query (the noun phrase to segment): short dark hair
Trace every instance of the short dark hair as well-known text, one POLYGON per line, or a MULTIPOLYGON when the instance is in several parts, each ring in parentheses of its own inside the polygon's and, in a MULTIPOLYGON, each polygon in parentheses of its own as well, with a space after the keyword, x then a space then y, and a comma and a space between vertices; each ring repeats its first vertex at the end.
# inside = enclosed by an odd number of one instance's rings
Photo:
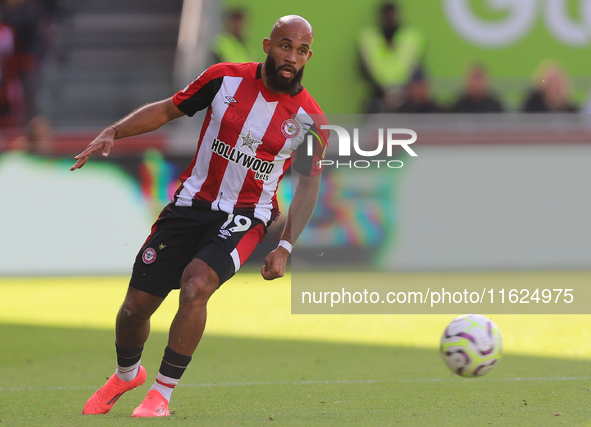
POLYGON ((235 8, 233 9, 229 9, 226 13, 226 18, 229 20, 238 19, 242 19, 245 17, 246 13, 244 9, 240 8, 235 8))
POLYGON ((398 6, 396 3, 392 2, 386 2, 382 4, 380 8, 380 11, 382 14, 390 12, 391 13, 396 13, 398 10, 398 6))

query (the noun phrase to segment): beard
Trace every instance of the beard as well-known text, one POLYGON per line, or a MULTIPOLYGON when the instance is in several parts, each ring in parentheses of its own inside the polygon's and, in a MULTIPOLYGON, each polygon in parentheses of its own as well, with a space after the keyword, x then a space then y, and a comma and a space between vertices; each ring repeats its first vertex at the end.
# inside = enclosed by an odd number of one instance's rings
POLYGON ((285 64, 277 67, 274 59, 268 54, 264 62, 266 82, 272 90, 280 93, 295 94, 300 88, 304 72, 304 66, 298 71, 296 72, 295 67, 285 64), (292 70, 292 79, 287 79, 279 73, 285 68, 288 68, 292 70))

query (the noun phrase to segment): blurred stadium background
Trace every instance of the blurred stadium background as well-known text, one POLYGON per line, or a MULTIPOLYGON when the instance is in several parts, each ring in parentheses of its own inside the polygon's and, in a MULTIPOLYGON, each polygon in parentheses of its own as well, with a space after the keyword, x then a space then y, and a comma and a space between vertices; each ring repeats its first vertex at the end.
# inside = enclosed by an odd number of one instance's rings
MULTIPOLYGON (((45 333, 16 325, 103 330, 111 328, 113 315, 122 299, 132 262, 154 219, 176 188, 178 176, 193 156, 201 119, 183 118, 154 133, 118 142, 109 159, 95 159, 79 172, 69 172, 72 160, 103 128, 145 103, 171 96, 211 65, 211 46, 224 27, 224 12, 239 7, 246 15, 245 42, 256 61, 265 59, 260 45, 278 16, 294 13, 308 18, 315 30, 314 55, 306 70, 304 84, 326 113, 337 118, 362 114, 370 89, 359 68, 358 40, 362 30, 377 23, 380 1, 350 2, 301 0, 294 4, 249 0, 138 0, 26 1, 17 3, 36 24, 37 55, 21 73, 27 107, 0 128, 0 284, 2 288, 0 331, 15 348, 45 333), (91 315, 78 301, 92 301, 97 312, 91 315)), ((563 287, 588 280, 591 267, 591 113, 591 1, 530 0, 502 2, 487 0, 398 0, 402 21, 420 31, 425 42, 423 69, 434 101, 447 111, 463 88, 468 67, 475 63, 485 66, 492 89, 506 108, 502 114, 391 114, 386 120, 417 132, 416 158, 402 157, 404 168, 361 171, 357 175, 349 169, 326 169, 318 208, 294 255, 327 270, 394 272, 398 281, 413 276, 441 283, 478 281, 482 277, 509 283, 531 283, 543 279, 563 287), (539 66, 549 60, 561 66, 575 113, 526 114, 521 111, 527 93, 539 84, 539 66)), ((263 337, 436 348, 440 332, 451 316, 334 316, 289 316, 289 283, 263 284, 256 274, 242 274, 224 286, 231 288, 212 303, 209 332, 216 336, 263 337)), ((496 316, 510 352, 588 360, 591 356, 588 316, 496 316), (542 323, 545 336, 537 336, 542 323)), ((5 352, 6 372, 4 387, 35 385, 38 377, 22 380, 29 364, 5 352), (18 366, 13 377, 9 367, 18 366)), ((282 224, 277 222, 245 268, 256 271, 268 250, 275 246, 282 224)), ((176 303, 172 297, 154 320, 154 332, 165 332, 176 303)), ((104 333, 98 338, 105 371, 111 368, 111 337, 104 333)), ((286 207, 290 197, 289 184, 280 190, 280 203, 286 207)), ((86 373, 82 380, 88 385, 99 381, 86 373)), ((442 376, 443 364, 440 371, 420 374, 442 376)), ((88 390, 81 390, 77 399, 84 399, 88 390)), ((160 354, 149 360, 156 367, 160 354)))
MULTIPOLYGON (((584 111, 591 91, 591 39, 588 1, 524 1, 499 5, 489 1, 450 1, 422 2, 399 0, 401 22, 419 30, 425 41, 423 68, 436 103, 449 106, 461 91, 468 67, 476 62, 487 68, 491 87, 505 105, 505 114, 475 116, 462 114, 390 115, 397 125, 418 131, 417 158, 407 159, 405 168, 369 174, 360 182, 347 170, 332 170, 325 174, 325 184, 315 219, 299 246, 330 255, 330 250, 344 249, 363 267, 400 270, 581 269, 589 268, 591 229, 587 224, 591 207, 589 193, 591 116, 584 111), (568 95, 580 113, 529 115, 519 113, 527 92, 536 85, 536 70, 547 59, 559 63, 569 83, 568 95)), ((361 114, 370 89, 361 75, 358 54, 358 38, 363 29, 378 23, 380 2, 372 1, 343 6, 337 1, 319 3, 305 0, 290 8, 271 2, 187 0, 130 2, 62 0, 54 3, 46 25, 44 54, 37 59, 34 114, 18 126, 4 127, 0 144, 0 228, 5 244, 0 246, 0 275, 125 274, 156 213, 170 199, 179 175, 193 154, 201 119, 182 119, 155 133, 119 142, 108 161, 94 162, 80 174, 69 174, 66 161, 85 147, 98 131, 142 104, 169 96, 183 87, 210 64, 213 40, 223 30, 225 10, 241 7, 247 20, 243 39, 257 61, 265 57, 259 46, 277 17, 294 12, 309 18, 315 29, 314 56, 306 70, 305 84, 328 115, 361 114)), ((257 266, 267 249, 273 246, 281 223, 253 259, 257 266)), ((283 206, 289 202, 289 187, 279 194, 283 206)))

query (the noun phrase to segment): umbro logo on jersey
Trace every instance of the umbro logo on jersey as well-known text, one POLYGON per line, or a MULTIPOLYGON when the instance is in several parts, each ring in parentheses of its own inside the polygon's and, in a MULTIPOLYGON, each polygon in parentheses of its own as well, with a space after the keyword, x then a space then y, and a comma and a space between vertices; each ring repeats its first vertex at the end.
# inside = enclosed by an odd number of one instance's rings
POLYGON ((237 103, 238 101, 232 96, 228 95, 224 97, 227 100, 223 103, 230 106, 232 106, 233 103, 237 103))
POLYGON ((245 146, 251 151, 253 155, 256 154, 256 149, 255 145, 259 145, 262 144, 262 141, 256 139, 251 137, 251 132, 250 129, 246 135, 240 135, 242 142, 240 146, 240 148, 245 146))
POLYGON ((220 237, 224 239, 227 239, 227 237, 231 236, 231 232, 225 229, 220 229, 222 230, 219 230, 220 235, 219 233, 218 237, 220 237))

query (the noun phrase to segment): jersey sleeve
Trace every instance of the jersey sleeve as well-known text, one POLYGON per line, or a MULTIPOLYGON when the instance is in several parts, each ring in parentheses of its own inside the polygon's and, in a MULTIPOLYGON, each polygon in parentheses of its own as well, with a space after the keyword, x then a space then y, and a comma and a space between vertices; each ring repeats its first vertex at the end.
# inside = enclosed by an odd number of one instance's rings
POLYGON ((296 157, 292 164, 293 169, 301 175, 310 176, 314 176, 319 175, 322 171, 322 164, 321 160, 324 160, 328 146, 329 130, 325 129, 321 130, 320 125, 329 123, 324 116, 321 116, 314 124, 309 127, 304 135, 304 139, 298 147, 296 151, 296 157), (311 140, 312 146, 309 148, 311 140))
POLYGON ((191 83, 173 96, 173 101, 178 108, 185 114, 192 117, 197 112, 209 107, 222 84, 223 78, 216 69, 215 65, 206 70, 191 83))

